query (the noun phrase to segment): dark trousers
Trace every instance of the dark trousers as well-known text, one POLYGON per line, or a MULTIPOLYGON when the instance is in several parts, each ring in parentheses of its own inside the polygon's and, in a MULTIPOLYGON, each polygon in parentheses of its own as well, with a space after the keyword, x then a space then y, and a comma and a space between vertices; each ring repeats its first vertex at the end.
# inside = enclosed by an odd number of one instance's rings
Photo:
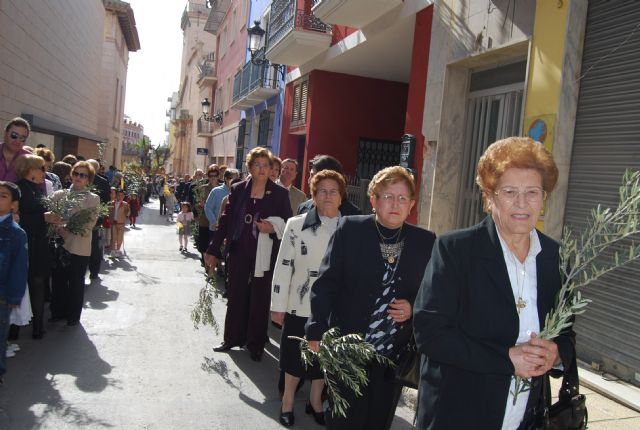
POLYGON ((44 307, 46 291, 48 287, 49 277, 41 276, 28 276, 29 294, 33 316, 32 323, 32 332, 34 338, 42 335, 44 331, 44 307))
POLYGON ((401 391, 401 386, 395 382, 393 371, 391 368, 381 366, 373 363, 368 370, 369 381, 361 397, 355 397, 351 390, 344 388, 340 391, 350 405, 346 411, 346 418, 332 416, 331 405, 325 412, 325 419, 327 428, 333 430, 385 430, 390 428, 401 391))
POLYGON ((225 320, 224 339, 225 343, 234 346, 242 346, 246 344, 248 350, 255 354, 262 354, 267 336, 271 289, 272 271, 266 272, 262 278, 256 278, 252 276, 254 265, 247 256, 230 255, 228 260, 229 268, 229 283, 227 289, 227 296, 228 300, 225 320))
POLYGON ((100 245, 99 234, 99 230, 95 228, 92 232, 91 250, 91 254, 89 258, 89 270, 91 277, 97 277, 100 271, 101 265, 103 258, 103 249, 100 245))
POLYGON ((159 196, 160 210, 160 215, 166 215, 167 213, 166 201, 166 197, 162 194, 159 196))
POLYGON ((75 322, 80 320, 82 309, 84 302, 84 291, 85 287, 84 280, 87 268, 89 257, 71 254, 70 265, 64 268, 56 268, 53 273, 52 294, 51 310, 52 318, 59 319, 67 319, 68 322, 75 322))

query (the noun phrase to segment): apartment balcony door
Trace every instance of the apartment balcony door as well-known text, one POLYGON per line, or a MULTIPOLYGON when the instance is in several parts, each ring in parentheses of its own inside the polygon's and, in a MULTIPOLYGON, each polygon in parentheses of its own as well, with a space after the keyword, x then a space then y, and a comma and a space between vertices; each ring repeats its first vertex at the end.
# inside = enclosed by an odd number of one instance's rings
POLYGON ((524 83, 522 82, 473 92, 469 94, 465 135, 465 150, 463 162, 461 186, 457 208, 457 228, 463 228, 473 225, 481 221, 486 215, 483 209, 481 192, 475 181, 477 164, 480 157, 489 145, 497 140, 507 137, 520 135, 523 104, 523 97, 524 83))

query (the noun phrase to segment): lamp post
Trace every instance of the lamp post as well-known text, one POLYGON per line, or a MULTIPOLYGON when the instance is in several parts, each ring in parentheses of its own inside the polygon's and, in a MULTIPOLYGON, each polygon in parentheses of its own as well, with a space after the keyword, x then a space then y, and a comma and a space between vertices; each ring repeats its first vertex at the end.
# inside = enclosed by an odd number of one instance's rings
MULTIPOLYGON (((260 25, 260 20, 255 20, 253 26, 247 29, 247 32, 249 36, 249 45, 248 49, 251 56, 251 62, 255 65, 259 66, 271 64, 269 60, 264 57, 265 46, 263 42, 263 38, 266 32, 260 25), (260 55, 261 52, 264 55, 260 55)), ((282 80, 284 80, 286 73, 286 66, 275 64, 271 67, 280 75, 282 80)))
POLYGON ((223 116, 222 112, 217 113, 213 115, 210 115, 210 108, 211 104, 207 97, 201 102, 202 108, 202 119, 209 122, 215 122, 221 126, 223 122, 223 116))

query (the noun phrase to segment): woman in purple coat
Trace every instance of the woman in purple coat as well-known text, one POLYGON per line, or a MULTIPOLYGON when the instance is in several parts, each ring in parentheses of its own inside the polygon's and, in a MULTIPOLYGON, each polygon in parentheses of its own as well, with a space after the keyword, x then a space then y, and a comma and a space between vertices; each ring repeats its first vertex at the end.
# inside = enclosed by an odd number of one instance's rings
POLYGON ((215 267, 218 259, 222 258, 222 244, 226 241, 229 281, 227 288, 228 300, 223 343, 213 349, 219 352, 246 345, 253 361, 260 361, 267 335, 272 275, 279 247, 280 241, 276 233, 279 225, 283 226, 292 213, 287 190, 269 180, 271 153, 266 148, 258 147, 250 151, 246 160, 251 177, 232 186, 224 211, 205 255, 205 261, 208 266, 215 267))

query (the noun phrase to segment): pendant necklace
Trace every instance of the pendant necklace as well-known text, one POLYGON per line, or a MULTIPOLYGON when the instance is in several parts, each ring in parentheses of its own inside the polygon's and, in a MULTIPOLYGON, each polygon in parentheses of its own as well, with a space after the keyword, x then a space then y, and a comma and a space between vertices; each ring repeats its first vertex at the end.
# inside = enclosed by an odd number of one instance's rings
POLYGON ((527 302, 523 298, 524 287, 526 279, 526 275, 525 262, 520 265, 518 264, 519 262, 512 251, 509 249, 510 256, 515 266, 516 276, 516 283, 518 294, 518 298, 516 304, 518 314, 520 314, 522 310, 526 308, 527 302), (522 275, 522 282, 520 279, 520 271, 522 275))
POLYGON ((393 234, 389 237, 385 237, 379 229, 377 221, 374 220, 375 226, 381 240, 380 246, 383 259, 384 259, 390 264, 394 264, 398 256, 402 250, 404 242, 400 242, 400 237, 402 229, 404 224, 399 228, 397 232, 393 234), (393 240, 395 237, 395 243, 385 243, 385 240, 393 240))

